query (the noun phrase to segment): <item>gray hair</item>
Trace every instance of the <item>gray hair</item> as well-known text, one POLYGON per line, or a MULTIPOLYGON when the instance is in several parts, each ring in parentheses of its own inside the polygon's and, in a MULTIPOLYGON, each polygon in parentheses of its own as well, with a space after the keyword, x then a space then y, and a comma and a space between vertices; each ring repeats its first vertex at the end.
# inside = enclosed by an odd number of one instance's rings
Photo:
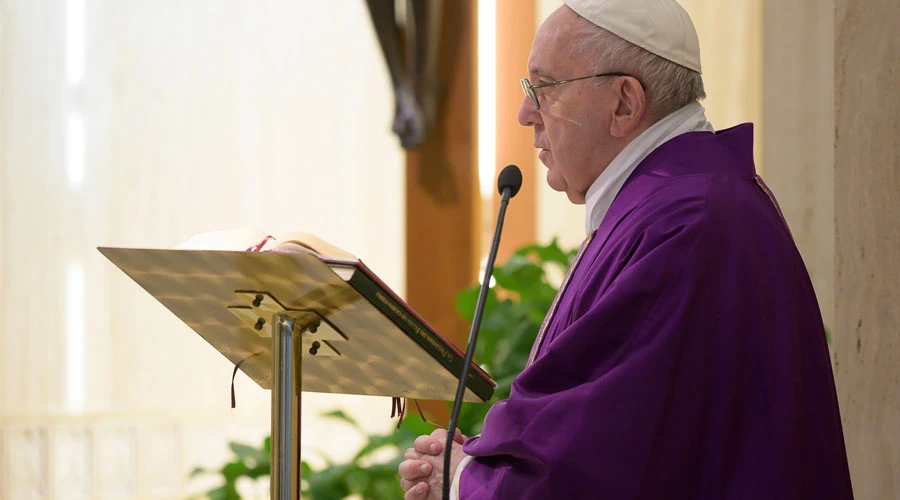
POLYGON ((573 45, 571 55, 574 57, 587 55, 585 60, 599 64, 591 70, 602 71, 620 71, 633 76, 641 82, 646 94, 648 111, 653 123, 686 105, 706 97, 701 74, 663 58, 625 40, 610 32, 583 19, 583 25, 575 30, 574 37, 576 41, 573 45))

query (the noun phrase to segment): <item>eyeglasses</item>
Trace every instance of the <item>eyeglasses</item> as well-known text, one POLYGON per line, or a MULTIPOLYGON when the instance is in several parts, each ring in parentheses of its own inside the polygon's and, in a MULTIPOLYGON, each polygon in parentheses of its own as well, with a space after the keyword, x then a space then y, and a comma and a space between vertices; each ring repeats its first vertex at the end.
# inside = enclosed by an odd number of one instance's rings
POLYGON ((609 76, 627 76, 631 77, 631 75, 620 72, 606 72, 608 73, 603 73, 565 80, 556 81, 532 85, 527 77, 520 80, 520 83, 524 93, 532 102, 536 110, 540 108, 540 103, 534 91, 536 89, 558 85, 584 79, 609 76))

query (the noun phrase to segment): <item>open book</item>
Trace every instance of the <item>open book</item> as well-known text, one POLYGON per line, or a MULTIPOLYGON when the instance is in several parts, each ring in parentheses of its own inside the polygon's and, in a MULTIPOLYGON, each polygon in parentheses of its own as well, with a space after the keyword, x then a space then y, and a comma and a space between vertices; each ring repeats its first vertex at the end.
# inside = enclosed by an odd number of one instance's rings
MULTIPOLYGON (((433 328, 355 256, 308 233, 289 233, 275 238, 260 231, 245 229, 199 234, 173 249, 99 248, 103 254, 261 386, 270 388, 271 342, 266 324, 274 311, 293 311, 318 325, 303 337, 302 390, 306 391, 453 400, 464 355, 433 328)), ((496 383, 474 363, 467 381, 466 401, 489 400, 496 383)))
POLYGON ((300 232, 292 232, 274 237, 258 230, 252 229, 234 229, 197 234, 179 245, 175 249, 210 250, 256 251, 294 252, 298 253, 307 252, 338 259, 357 260, 356 256, 325 241, 312 234, 300 232))

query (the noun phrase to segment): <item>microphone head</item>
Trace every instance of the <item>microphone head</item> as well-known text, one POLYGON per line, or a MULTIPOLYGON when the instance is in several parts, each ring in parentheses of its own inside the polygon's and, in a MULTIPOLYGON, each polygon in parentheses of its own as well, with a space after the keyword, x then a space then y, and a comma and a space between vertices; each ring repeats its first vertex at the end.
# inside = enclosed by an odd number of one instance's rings
POLYGON ((520 189, 523 181, 522 174, 519 168, 515 165, 512 164, 505 167, 498 176, 498 190, 502 196, 505 189, 510 189, 510 198, 515 196, 520 189))

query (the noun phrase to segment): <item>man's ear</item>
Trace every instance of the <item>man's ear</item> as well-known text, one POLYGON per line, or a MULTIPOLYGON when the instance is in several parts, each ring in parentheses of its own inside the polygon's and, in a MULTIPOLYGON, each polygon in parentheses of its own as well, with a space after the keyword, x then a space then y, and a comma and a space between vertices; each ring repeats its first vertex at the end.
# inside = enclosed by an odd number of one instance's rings
POLYGON ((618 83, 614 89, 618 98, 619 102, 610 125, 610 132, 613 137, 622 138, 627 136, 640 127, 647 114, 646 95, 640 83, 634 77, 624 77, 618 83))

